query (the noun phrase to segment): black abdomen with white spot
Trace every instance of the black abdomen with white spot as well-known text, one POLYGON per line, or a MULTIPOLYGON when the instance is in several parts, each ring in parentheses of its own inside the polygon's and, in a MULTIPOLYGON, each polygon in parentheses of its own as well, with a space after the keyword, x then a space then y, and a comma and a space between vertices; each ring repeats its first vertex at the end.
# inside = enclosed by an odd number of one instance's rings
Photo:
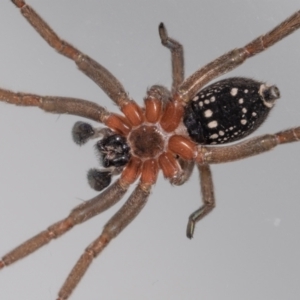
POLYGON ((263 123, 274 104, 275 100, 280 96, 277 86, 268 86, 264 83, 247 78, 236 77, 238 78, 230 78, 216 82, 200 91, 187 105, 185 109, 184 122, 191 138, 196 142, 200 144, 221 144, 236 141, 248 135, 258 128, 263 123))

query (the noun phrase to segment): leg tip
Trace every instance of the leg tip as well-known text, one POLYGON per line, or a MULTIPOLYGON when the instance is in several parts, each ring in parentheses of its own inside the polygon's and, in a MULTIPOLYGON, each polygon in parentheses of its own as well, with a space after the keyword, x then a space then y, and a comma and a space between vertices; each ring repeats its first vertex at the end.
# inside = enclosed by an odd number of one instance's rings
POLYGON ((25 1, 21 0, 12 0, 12 1, 18 8, 22 8, 25 4, 25 1))
POLYGON ((5 262, 4 264, 3 260, 0 260, 0 270, 4 268, 5 266, 5 262))
POLYGON ((193 237, 194 232, 195 228, 195 223, 196 222, 189 220, 187 227, 187 229, 186 234, 189 239, 192 239, 193 237))

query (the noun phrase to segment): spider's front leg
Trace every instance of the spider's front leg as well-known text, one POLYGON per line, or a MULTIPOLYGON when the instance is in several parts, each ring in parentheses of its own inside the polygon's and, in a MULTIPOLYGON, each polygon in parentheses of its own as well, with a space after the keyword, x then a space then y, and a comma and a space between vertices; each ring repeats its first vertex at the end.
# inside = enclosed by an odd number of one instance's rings
POLYGON ((159 28, 159 33, 161 41, 161 43, 171 51, 172 73, 172 80, 173 78, 172 87, 172 93, 174 94, 177 90, 180 84, 183 82, 184 78, 184 60, 183 49, 182 45, 173 39, 169 38, 167 32, 167 31, 163 23, 160 23, 159 28))
POLYGON ((0 101, 19 106, 34 106, 39 108, 45 111, 58 114, 62 114, 66 113, 83 117, 99 122, 104 123, 110 115, 105 108, 95 103, 85 100, 66 97, 50 96, 42 96, 33 94, 17 93, 4 89, 0 89, 0 101))
POLYGON ((185 80, 179 87, 174 98, 180 101, 189 102, 200 91, 202 87, 215 78, 232 70, 242 64, 247 59, 263 51, 292 33, 300 27, 300 11, 298 11, 266 34, 257 38, 245 46, 244 47, 235 49, 221 56, 197 71, 185 80))
POLYGON ((122 107, 131 102, 131 101, 122 85, 108 70, 98 63, 77 49, 67 42, 59 38, 58 36, 44 20, 23 0, 11 0, 20 10, 22 14, 27 20, 48 44, 61 54, 69 58, 75 62, 80 70, 93 80, 119 107, 122 107))

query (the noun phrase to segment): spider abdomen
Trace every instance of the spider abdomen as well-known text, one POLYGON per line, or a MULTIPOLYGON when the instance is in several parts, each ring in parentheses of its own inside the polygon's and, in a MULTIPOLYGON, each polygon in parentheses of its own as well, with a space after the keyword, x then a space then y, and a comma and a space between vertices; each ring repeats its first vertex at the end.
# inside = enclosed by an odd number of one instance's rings
POLYGON ((192 139, 199 144, 221 144, 236 141, 248 135, 258 128, 263 123, 274 104, 275 100, 279 98, 280 94, 277 86, 268 86, 264 83, 247 78, 236 77, 219 81, 201 90, 187 105, 185 109, 184 119, 184 123, 192 139))

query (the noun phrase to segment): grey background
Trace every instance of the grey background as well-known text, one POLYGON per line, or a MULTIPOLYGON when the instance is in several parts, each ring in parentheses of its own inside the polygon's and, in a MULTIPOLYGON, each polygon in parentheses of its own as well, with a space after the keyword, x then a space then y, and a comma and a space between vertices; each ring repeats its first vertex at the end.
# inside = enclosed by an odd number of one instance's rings
MULTIPOLYGON (((194 239, 190 241, 185 236, 187 218, 200 204, 198 177, 196 173, 184 187, 173 187, 161 177, 154 189, 148 204, 140 215, 95 261, 73 295, 71 300, 86 299, 204 299, 208 300, 219 299, 299 299, 300 289, 299 231, 300 225, 299 154, 300 144, 281 146, 270 153, 242 161, 212 167, 218 208, 197 226, 194 239)), ((103 64, 119 79, 137 102, 141 104, 147 88, 153 84, 171 85, 169 52, 160 45, 157 30, 159 22, 164 21, 171 36, 179 40, 185 47, 186 75, 232 48, 242 46, 259 35, 268 31, 299 8, 299 0, 281 1, 123 1, 29 0, 30 4, 41 14, 59 35, 103 64)), ((37 109, 22 108, 1 104, 0 130, 0 237, 0 254, 5 254, 10 249, 68 214, 71 208, 96 195, 87 184, 86 173, 89 168, 97 166, 92 143, 80 148, 71 141, 70 130, 78 117, 45 114, 37 109)), ((100 103, 113 111, 118 111, 97 86, 77 70, 72 62, 54 52, 24 20, 11 2, 2 0, 0 10, 0 86, 8 89, 41 94, 79 97, 100 103)), ((99 235, 104 224, 120 205, 84 224, 22 261, 0 272, 1 300, 29 299, 56 299, 57 292, 71 268, 86 246, 99 235)), ((299 80, 300 58, 300 31, 268 51, 250 60, 233 72, 229 76, 246 76, 277 84, 283 94, 270 117, 255 135, 274 132, 300 124, 300 84, 299 80)))

